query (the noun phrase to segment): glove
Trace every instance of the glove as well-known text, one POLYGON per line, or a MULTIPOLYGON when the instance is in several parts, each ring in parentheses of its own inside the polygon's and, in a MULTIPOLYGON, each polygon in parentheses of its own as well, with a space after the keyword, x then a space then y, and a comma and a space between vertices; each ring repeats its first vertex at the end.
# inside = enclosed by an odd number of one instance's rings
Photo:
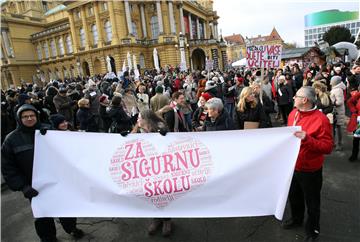
POLYGON ((158 131, 162 136, 166 136, 166 135, 168 131, 164 128, 160 128, 158 131))
POLYGON ((144 101, 142 98, 138 99, 142 102, 144 101))
POLYGON ((190 90, 194 92, 195 90, 195 88, 193 88, 190 90))
POLYGON ((124 131, 120 132, 121 136, 125 137, 131 132, 127 131, 124 131))
POLYGON ((24 187, 22 191, 24 195, 24 197, 30 199, 37 196, 39 194, 38 191, 33 188, 29 185, 28 185, 24 187))
POLYGON ((41 128, 40 130, 40 134, 43 135, 45 135, 47 133, 47 129, 45 128, 41 128))

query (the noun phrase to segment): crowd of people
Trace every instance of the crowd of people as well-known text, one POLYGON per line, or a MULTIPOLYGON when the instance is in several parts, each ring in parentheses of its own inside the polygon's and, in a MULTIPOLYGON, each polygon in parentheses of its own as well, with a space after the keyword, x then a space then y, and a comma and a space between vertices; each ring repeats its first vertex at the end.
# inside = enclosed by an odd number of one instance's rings
MULTIPOLYGON (((305 204, 308 209, 308 219, 305 226, 308 242, 317 239, 319 234, 320 196, 324 155, 330 153, 334 147, 338 151, 343 149, 343 131, 346 124, 348 132, 357 132, 360 113, 359 91, 360 77, 360 63, 346 63, 340 62, 334 65, 330 64, 318 66, 314 63, 307 67, 303 68, 296 64, 282 68, 265 70, 255 69, 232 69, 225 72, 215 71, 206 71, 182 72, 175 68, 167 68, 159 73, 155 70, 146 71, 140 76, 135 76, 131 70, 127 70, 120 76, 98 75, 91 77, 60 80, 52 80, 42 85, 34 84, 26 84, 1 91, 1 110, 2 174, 10 189, 23 192, 25 197, 29 199, 37 195, 38 191, 31 187, 34 137, 35 128, 45 134, 47 129, 89 132, 119 133, 124 136, 133 133, 160 132, 163 136, 168 132, 194 132, 262 128, 272 128, 275 120, 282 125, 300 125, 303 129, 294 135, 301 139, 301 146, 289 195, 292 214, 292 220, 284 222, 284 228, 291 228, 303 224, 305 204), (350 122, 346 123, 346 102, 350 122)), ((56 234, 53 219, 41 218, 35 220, 35 228, 42 241, 54 241, 56 234)), ((164 237, 171 234, 171 218, 153 219, 148 229, 149 234, 154 234, 161 224, 164 237)), ((84 233, 76 227, 76 218, 62 221, 65 231, 77 238, 82 237, 84 233)), ((357 161, 360 135, 354 135, 352 152, 349 161, 357 161)))

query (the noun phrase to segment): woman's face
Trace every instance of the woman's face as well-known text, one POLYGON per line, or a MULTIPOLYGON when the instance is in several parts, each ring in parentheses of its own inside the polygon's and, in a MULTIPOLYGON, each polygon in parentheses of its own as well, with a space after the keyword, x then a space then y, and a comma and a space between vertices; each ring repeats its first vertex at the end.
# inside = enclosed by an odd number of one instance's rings
POLYGON ((146 88, 145 86, 140 86, 139 88, 139 92, 142 93, 144 93, 146 88))
POLYGON ((250 93, 245 99, 246 102, 253 102, 255 99, 255 94, 254 93, 250 93))
POLYGON ((201 107, 205 107, 204 106, 206 102, 205 98, 203 98, 202 95, 199 99, 199 100, 201 107))
POLYGON ((67 130, 68 128, 68 123, 65 119, 63 122, 58 125, 58 129, 61 130, 67 130))
POLYGON ((208 108, 207 110, 208 114, 208 117, 213 118, 217 118, 219 115, 219 111, 216 109, 212 108, 208 108))

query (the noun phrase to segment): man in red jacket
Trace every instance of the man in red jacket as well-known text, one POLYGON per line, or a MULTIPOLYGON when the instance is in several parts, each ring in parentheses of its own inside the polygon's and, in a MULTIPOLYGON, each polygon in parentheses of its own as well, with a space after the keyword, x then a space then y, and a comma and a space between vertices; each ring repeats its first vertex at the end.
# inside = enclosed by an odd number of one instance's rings
POLYGON ((305 225, 306 236, 304 241, 316 241, 319 239, 320 225, 320 193, 322 185, 322 168, 324 160, 324 155, 331 153, 333 146, 333 142, 332 131, 330 123, 326 116, 315 107, 316 97, 315 90, 311 87, 307 86, 299 89, 294 97, 294 107, 288 118, 288 126, 301 126, 303 131, 297 131, 294 135, 302 140, 289 193, 289 198, 292 216, 292 218, 283 223, 283 229, 289 229, 294 228, 302 225, 304 217, 305 204, 307 208, 308 218, 305 225))

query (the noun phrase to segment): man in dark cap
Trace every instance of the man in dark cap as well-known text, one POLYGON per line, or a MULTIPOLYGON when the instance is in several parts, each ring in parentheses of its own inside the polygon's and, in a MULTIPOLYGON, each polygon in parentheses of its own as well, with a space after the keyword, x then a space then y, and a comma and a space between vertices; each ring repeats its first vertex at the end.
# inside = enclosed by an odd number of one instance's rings
POLYGON ((77 102, 74 99, 74 101, 69 97, 67 95, 68 88, 64 85, 61 85, 59 89, 59 93, 53 98, 53 102, 56 108, 57 112, 61 114, 65 117, 68 122, 73 123, 74 117, 74 104, 75 106, 77 102))
MULTIPOLYGON (((2 158, 1 161, 1 170, 6 183, 11 190, 16 191, 23 191, 24 197, 30 200, 36 196, 40 193, 32 187, 32 177, 34 153, 34 138, 36 129, 40 129, 40 132, 45 133, 46 129, 49 129, 50 127, 39 122, 39 114, 34 106, 27 104, 23 104, 17 112, 17 119, 18 127, 13 131, 7 135, 2 146, 1 151, 2 158)), ((52 242, 56 241, 56 230, 53 218, 35 218, 35 229, 42 242, 52 242)), ((61 218, 60 220, 63 227, 66 232, 73 235, 75 238, 79 238, 83 236, 83 232, 76 228, 76 220, 67 218, 61 218)))

